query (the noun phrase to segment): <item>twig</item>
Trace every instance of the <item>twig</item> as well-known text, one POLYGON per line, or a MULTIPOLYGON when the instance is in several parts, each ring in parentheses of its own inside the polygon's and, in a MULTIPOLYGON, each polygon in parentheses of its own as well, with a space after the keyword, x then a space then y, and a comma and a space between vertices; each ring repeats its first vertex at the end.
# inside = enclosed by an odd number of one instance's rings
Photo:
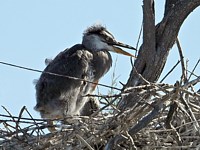
MULTIPOLYGON (((1 117, 9 117, 14 119, 18 119, 18 117, 17 116, 13 116, 10 114, 11 115, 6 115, 0 114, 1 117)), ((47 121, 49 119, 40 119, 34 118, 35 121, 47 121)), ((27 118, 21 117, 21 119, 27 120, 31 120, 32 122, 32 118, 27 118)), ((1 107, 6 108, 4 106, 1 107)))
MULTIPOLYGON (((7 146, 8 149, 18 146, 22 149, 56 148, 67 145, 73 149, 77 148, 82 149, 90 149, 89 146, 94 149, 103 148, 107 148, 113 144, 119 149, 123 147, 139 148, 138 145, 142 145, 145 141, 146 145, 141 148, 150 148, 151 146, 160 145, 167 146, 167 144, 172 143, 171 148, 180 145, 182 139, 185 146, 189 146, 192 140, 194 146, 200 141, 198 131, 198 125, 200 121, 198 105, 199 103, 200 94, 193 91, 189 90, 190 86, 186 85, 194 83, 194 80, 181 86, 178 86, 161 83, 152 83, 145 85, 128 88, 119 96, 129 93, 132 97, 132 91, 139 89, 137 94, 138 100, 133 107, 127 109, 113 112, 113 111, 106 112, 105 114, 101 113, 97 116, 66 116, 66 120, 75 120, 75 122, 67 124, 58 124, 55 126, 59 128, 63 127, 62 130, 49 134, 44 135, 32 134, 33 131, 46 129, 48 127, 45 122, 51 119, 34 119, 30 113, 29 118, 22 118, 22 109, 18 117, 16 117, 11 115, 7 109, 7 111, 10 115, 0 115, 0 124, 4 124, 5 127, 3 131, 0 130, 0 138, 3 139, 3 142, 0 141, 0 145, 7 146), (172 101, 176 103, 179 109, 176 109, 169 122, 171 123, 170 129, 165 128, 166 123, 165 122, 167 115, 169 111, 169 107, 172 101), (12 123, 18 121, 18 127, 23 123, 31 124, 21 130, 19 127, 18 138, 16 134, 16 127, 12 127, 12 123), (145 95, 151 95, 152 98, 146 99, 145 95), (180 100, 181 96, 183 96, 184 100, 180 100), (50 140, 54 144, 48 144, 50 140), (176 141, 171 143, 171 139, 174 140, 176 141), (108 147, 104 147, 106 142, 108 147), (76 134, 81 136, 77 138, 76 134), (80 134, 77 129, 80 129, 80 134), (27 133, 31 136, 26 136, 27 133)), ((107 99, 106 107, 112 106, 112 101, 110 104, 107 99)), ((118 98, 113 94, 112 98, 114 97, 113 102, 118 98)), ((98 96, 96 95, 86 95, 89 96, 98 96)), ((107 96, 105 95, 104 99, 106 100, 107 96)))
POLYGON ((193 74, 194 76, 194 72, 200 61, 200 60, 199 58, 193 69, 190 73, 190 75, 188 79, 188 82, 193 74))
POLYGON ((184 105, 185 105, 189 112, 191 116, 191 117, 195 122, 195 128, 197 132, 198 130, 199 134, 200 135, 199 127, 200 127, 198 122, 197 121, 197 120, 194 114, 189 106, 188 102, 187 102, 183 96, 182 95, 181 100, 182 100, 184 105))
POLYGON ((94 97, 107 98, 117 98, 121 97, 121 94, 109 95, 100 95, 92 94, 88 94, 83 97, 94 97))
POLYGON ((109 103, 98 110, 94 112, 91 116, 92 117, 96 116, 97 114, 106 108, 114 103, 118 98, 117 96, 116 98, 115 98, 109 102, 109 103))
POLYGON ((81 137, 80 135, 76 134, 76 137, 82 142, 86 145, 89 150, 95 150, 81 137))
POLYGON ((180 60, 178 60, 178 61, 167 74, 161 79, 160 83, 162 83, 167 77, 177 66, 180 62, 180 60))
POLYGON ((192 75, 198 78, 198 74, 197 76, 195 73, 188 70, 186 71, 192 74, 190 75, 192 75))
POLYGON ((183 82, 186 83, 187 81, 187 74, 185 65, 184 60, 183 52, 179 41, 177 36, 176 42, 178 49, 181 62, 182 70, 182 74, 183 82))
POLYGON ((135 66, 133 66, 134 69, 137 75, 145 82, 147 83, 145 84, 150 84, 149 80, 148 82, 140 73, 139 74, 135 66))
MULTIPOLYGON (((13 122, 15 122, 16 126, 16 132, 18 137, 18 126, 20 129, 21 130, 20 126, 16 125, 19 124, 17 122, 13 117, 9 111, 3 106, 1 107, 8 113, 11 118, 12 118, 13 122)), ((18 120, 18 117, 17 118, 18 120)))
POLYGON ((24 105, 20 111, 18 118, 16 122, 16 133, 18 133, 19 129, 20 128, 21 131, 20 125, 19 127, 19 125, 20 120, 25 109, 25 107, 24 105))
MULTIPOLYGON (((35 120, 25 106, 25 109, 28 114, 33 121, 35 125, 39 128, 38 124, 35 120)), ((37 130, 39 131, 36 133, 40 133, 38 132, 42 131, 43 135, 45 133, 41 130, 37 130)), ((34 131, 33 129, 33 132, 30 134, 32 135, 34 131)))
MULTIPOLYGON (((136 125, 129 130, 129 134, 132 136, 142 129, 147 126, 150 122, 151 121, 155 118, 155 116, 159 114, 159 113, 162 108, 162 102, 155 102, 158 103, 154 105, 154 109, 147 115, 139 121, 138 122, 136 125)), ((164 99, 168 98, 168 96, 164 98, 164 99)))
MULTIPOLYGON (((139 42, 142 34, 143 26, 143 22, 142 20, 141 26, 138 37, 136 45, 136 49, 138 50, 139 42)), ((131 63, 132 69, 134 65, 133 62, 133 57, 130 57, 131 63)), ((135 51, 135 55, 137 58, 137 55, 138 51, 135 51)))
POLYGON ((175 136, 177 142, 179 146, 183 143, 182 142, 181 138, 179 134, 176 130, 172 124, 172 119, 174 118, 172 118, 177 110, 178 106, 177 103, 174 102, 170 107, 169 112, 167 116, 165 124, 166 124, 166 128, 168 129, 172 129, 172 132, 175 136))
POLYGON ((200 76, 197 77, 197 78, 183 85, 182 88, 188 89, 187 88, 196 84, 199 82, 200 82, 200 76))

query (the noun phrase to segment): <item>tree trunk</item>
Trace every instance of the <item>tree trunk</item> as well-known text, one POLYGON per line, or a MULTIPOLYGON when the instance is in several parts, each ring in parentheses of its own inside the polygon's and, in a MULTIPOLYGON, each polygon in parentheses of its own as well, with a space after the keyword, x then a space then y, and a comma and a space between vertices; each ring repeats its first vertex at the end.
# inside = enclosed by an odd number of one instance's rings
MULTIPOLYGON (((146 84, 143 78, 150 82, 156 82, 159 78, 162 72, 164 67, 170 50, 175 42, 180 29, 184 21, 191 12, 200 5, 200 0, 166 0, 164 16, 161 22, 155 25, 154 2, 153 0, 144 0, 143 11, 143 43, 140 48, 138 55, 131 72, 127 83, 124 88, 132 87, 146 84)), ((117 107, 122 110, 132 107, 138 101, 137 92, 133 91, 132 93, 122 99, 117 107)))
MULTIPOLYGON (((161 22, 156 25, 155 24, 154 4, 154 0, 143 0, 143 43, 140 48, 137 58, 134 64, 128 80, 124 87, 122 92, 125 92, 132 87, 153 83, 157 82, 162 72, 166 62, 169 52, 176 40, 180 29, 184 21, 191 12, 200 5, 200 0, 166 0, 165 7, 164 16, 161 22)), ((118 104, 118 109, 121 110, 121 114, 127 110, 134 110, 134 112, 142 114, 143 107, 140 106, 140 102, 144 101, 151 97, 151 94, 147 92, 148 93, 141 94, 143 89, 132 89, 131 93, 123 97, 118 104)), ((151 109, 146 112, 145 116, 139 116, 142 118, 131 118, 138 121, 132 123, 132 127, 129 129, 128 134, 132 137, 142 129, 146 127, 160 112, 162 108, 162 101, 165 101, 168 97, 167 93, 165 97, 164 95, 160 100, 160 102, 154 101, 156 103, 150 105, 151 109)), ((109 140, 106 146, 106 150, 112 149, 119 143, 127 140, 121 135, 116 135, 109 140)), ((133 114, 131 117, 137 116, 133 114)), ((118 126, 118 124, 115 125, 118 126)))

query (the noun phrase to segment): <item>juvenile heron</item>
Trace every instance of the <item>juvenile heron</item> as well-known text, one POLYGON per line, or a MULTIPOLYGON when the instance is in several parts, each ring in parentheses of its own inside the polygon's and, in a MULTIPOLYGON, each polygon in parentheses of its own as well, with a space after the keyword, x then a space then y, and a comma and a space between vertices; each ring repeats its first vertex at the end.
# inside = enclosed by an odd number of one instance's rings
MULTIPOLYGON (((107 51, 110 51, 134 57, 133 55, 123 50, 117 46, 123 47, 135 50, 135 48, 125 44, 116 41, 112 34, 108 32, 106 28, 100 25, 94 25, 85 30, 83 34, 82 44, 77 44, 59 53, 53 60, 49 62, 47 66, 44 70, 36 84, 36 97, 37 103, 35 107, 35 110, 39 111, 42 118, 53 119, 62 119, 66 116, 83 115, 89 115, 93 112, 87 110, 92 106, 89 102, 90 99, 84 95, 90 94, 94 91, 97 84, 99 80, 104 74, 108 72, 112 64, 112 59, 110 53, 107 51), (77 78, 83 80, 78 80, 69 78, 64 76, 68 76, 77 78), (49 72, 61 75, 63 76, 59 76, 46 73, 49 72), (90 83, 86 81, 91 81, 90 83)), ((53 124, 50 121, 49 124, 53 124)))

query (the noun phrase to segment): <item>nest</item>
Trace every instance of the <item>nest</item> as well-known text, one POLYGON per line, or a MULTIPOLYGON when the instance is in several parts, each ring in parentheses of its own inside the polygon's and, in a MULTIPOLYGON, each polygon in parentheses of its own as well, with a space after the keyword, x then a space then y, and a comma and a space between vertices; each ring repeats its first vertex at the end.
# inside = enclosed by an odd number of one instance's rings
POLYGON ((200 148, 200 132, 199 128, 200 110, 200 95, 196 92, 192 91, 189 84, 181 86, 178 82, 174 85, 162 84, 151 84, 143 86, 133 87, 126 90, 121 96, 125 97, 126 95, 131 93, 140 97, 133 107, 122 110, 118 110, 114 104, 116 102, 117 96, 111 96, 112 100, 107 102, 104 106, 90 117, 84 116, 78 116, 69 118, 65 118, 65 120, 59 121, 55 125, 58 131, 51 133, 47 133, 47 120, 41 119, 35 119, 29 114, 30 118, 23 118, 22 114, 29 111, 24 106, 22 109, 19 116, 13 116, 7 111, 8 115, 1 114, 0 125, 1 123, 0 136, 0 148, 5 149, 74 149, 115 149, 159 149, 163 148, 178 149, 200 148), (70 124, 65 121, 70 119, 73 120, 70 124))

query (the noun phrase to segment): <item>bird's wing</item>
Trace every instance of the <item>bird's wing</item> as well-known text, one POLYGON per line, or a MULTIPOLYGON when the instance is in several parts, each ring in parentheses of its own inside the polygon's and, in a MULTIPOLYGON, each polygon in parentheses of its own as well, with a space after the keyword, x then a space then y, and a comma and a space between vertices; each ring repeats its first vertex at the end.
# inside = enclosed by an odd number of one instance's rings
POLYGON ((88 97, 84 96, 93 92, 100 78, 108 71, 110 67, 112 62, 110 54, 106 51, 102 51, 96 52, 87 50, 80 44, 78 44, 69 49, 65 50, 57 55, 47 66, 44 70, 36 84, 36 94, 37 104, 35 107, 36 110, 40 111, 42 117, 47 119, 50 115, 53 119, 56 115, 60 116, 61 112, 66 111, 69 115, 79 114, 82 108, 88 100, 88 97), (64 76, 59 76, 46 73, 46 72, 50 72, 56 74, 62 75, 64 76), (74 77, 83 80, 72 79, 68 77, 74 77), (90 83, 85 80, 95 83, 90 83))
POLYGON ((74 79, 71 79, 67 77, 63 77, 49 74, 44 72, 49 72, 61 75, 73 77, 77 78, 82 79, 90 80, 91 76, 90 77, 91 71, 91 61, 93 57, 92 53, 84 49, 83 45, 78 44, 69 49, 62 52, 55 57, 44 70, 37 83, 36 84, 36 94, 37 104, 35 108, 37 110, 47 109, 47 106, 49 110, 59 106, 60 105, 65 105, 64 101, 68 101, 69 104, 74 106, 73 103, 76 103, 77 98, 82 90, 83 91, 86 84, 86 82, 74 79))

